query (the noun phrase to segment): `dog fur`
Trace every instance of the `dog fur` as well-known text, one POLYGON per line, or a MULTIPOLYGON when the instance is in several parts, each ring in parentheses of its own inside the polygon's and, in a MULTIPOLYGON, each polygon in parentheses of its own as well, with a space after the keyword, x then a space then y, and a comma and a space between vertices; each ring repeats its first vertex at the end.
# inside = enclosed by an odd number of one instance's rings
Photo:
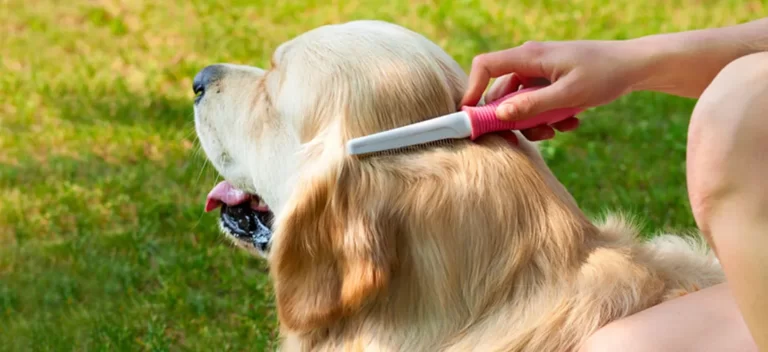
POLYGON ((275 213, 274 236, 268 259, 274 285, 283 351, 573 351, 599 327, 668 299, 725 281, 718 261, 700 238, 662 235, 644 242, 631 222, 617 215, 598 222, 588 219, 546 165, 534 145, 518 134, 519 145, 511 145, 501 134, 485 136, 476 141, 458 140, 399 154, 361 158, 345 154, 344 142, 353 138, 456 111, 468 79, 459 65, 435 43, 405 28, 381 21, 355 21, 313 29, 279 46, 267 70, 228 64, 195 108, 196 129, 204 151, 218 172, 237 188, 261 196, 275 213))

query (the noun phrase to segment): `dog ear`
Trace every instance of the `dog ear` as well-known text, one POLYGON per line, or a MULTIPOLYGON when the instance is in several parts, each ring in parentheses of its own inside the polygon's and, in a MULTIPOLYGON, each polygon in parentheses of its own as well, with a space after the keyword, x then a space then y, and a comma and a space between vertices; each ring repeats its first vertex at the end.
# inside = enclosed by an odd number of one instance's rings
POLYGON ((304 332, 324 327, 361 308, 363 304, 387 286, 395 258, 394 233, 386 233, 382 230, 395 224, 386 222, 392 218, 365 206, 364 196, 373 194, 361 188, 372 185, 370 182, 360 182, 362 177, 353 177, 348 165, 338 171, 313 179, 302 185, 286 208, 288 213, 277 222, 271 262, 271 273, 273 277, 279 318, 282 325, 290 330, 304 332))

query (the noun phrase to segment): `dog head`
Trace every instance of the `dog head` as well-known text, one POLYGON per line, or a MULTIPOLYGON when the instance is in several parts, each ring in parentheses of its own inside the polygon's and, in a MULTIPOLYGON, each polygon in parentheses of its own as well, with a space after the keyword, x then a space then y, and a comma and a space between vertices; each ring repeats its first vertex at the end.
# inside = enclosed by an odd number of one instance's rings
MULTIPOLYGON (((547 169, 534 147, 521 137, 516 148, 493 136, 481 144, 461 140, 400 155, 362 158, 345 155, 345 144, 349 139, 413 123, 456 111, 468 79, 459 65, 439 47, 422 36, 400 26, 378 21, 358 21, 316 28, 285 43, 275 51, 268 70, 222 63, 207 67, 195 77, 195 123, 201 145, 213 165, 226 181, 209 195, 209 210, 221 204, 258 214, 274 213, 274 235, 265 247, 254 246, 253 235, 239 236, 221 225, 240 244, 268 258, 274 282, 279 316, 282 326, 293 331, 310 331, 347 317, 387 290, 396 276, 426 287, 439 276, 435 271, 453 271, 459 277, 463 260, 500 268, 530 261, 544 245, 561 246, 557 239, 526 239, 509 233, 547 232, 547 226, 558 226, 557 213, 576 206, 547 169), (487 256, 502 246, 518 246, 510 264, 492 265, 487 256), (494 234, 487 238, 469 239, 473 230, 494 234)), ((442 282, 447 292, 460 290, 469 283, 442 282)), ((239 215, 230 210, 227 216, 237 223, 239 215)))

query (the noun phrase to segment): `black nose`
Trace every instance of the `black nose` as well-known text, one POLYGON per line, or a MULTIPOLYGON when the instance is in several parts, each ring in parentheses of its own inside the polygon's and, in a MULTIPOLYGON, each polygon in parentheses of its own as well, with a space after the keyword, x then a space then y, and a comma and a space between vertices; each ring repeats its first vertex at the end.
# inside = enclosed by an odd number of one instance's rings
POLYGON ((209 65, 196 74, 196 76, 194 77, 192 86, 194 94, 202 96, 208 86, 220 78, 223 72, 223 67, 220 65, 209 65))

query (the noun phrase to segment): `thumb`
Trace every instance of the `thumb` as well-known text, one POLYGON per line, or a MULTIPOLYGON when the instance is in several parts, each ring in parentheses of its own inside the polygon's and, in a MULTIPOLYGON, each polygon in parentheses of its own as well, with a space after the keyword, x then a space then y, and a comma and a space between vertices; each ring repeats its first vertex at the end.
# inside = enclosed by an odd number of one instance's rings
POLYGON ((565 77, 548 86, 532 91, 519 94, 503 102, 497 107, 496 112, 499 119, 504 120, 521 120, 532 117, 546 111, 555 109, 576 106, 574 90, 567 77, 565 77))

